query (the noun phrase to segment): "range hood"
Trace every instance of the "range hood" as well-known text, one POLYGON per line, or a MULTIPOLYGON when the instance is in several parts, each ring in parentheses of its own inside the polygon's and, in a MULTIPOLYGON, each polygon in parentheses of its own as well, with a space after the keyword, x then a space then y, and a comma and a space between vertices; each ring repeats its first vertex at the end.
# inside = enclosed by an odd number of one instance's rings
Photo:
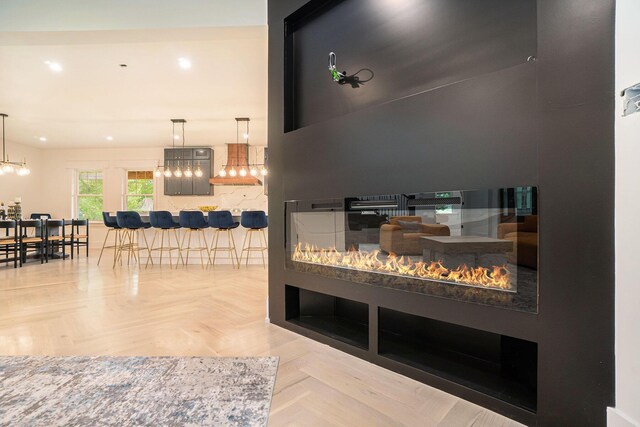
POLYGON ((249 146, 248 144, 227 144, 227 161, 224 169, 227 173, 226 176, 220 176, 219 174, 209 180, 210 184, 217 185, 240 185, 255 186, 262 185, 262 182, 256 177, 249 175, 249 169, 250 169, 248 160, 249 146), (237 172, 244 167, 247 172, 247 175, 243 177, 238 174, 234 177, 229 176, 229 172, 233 167, 237 172))

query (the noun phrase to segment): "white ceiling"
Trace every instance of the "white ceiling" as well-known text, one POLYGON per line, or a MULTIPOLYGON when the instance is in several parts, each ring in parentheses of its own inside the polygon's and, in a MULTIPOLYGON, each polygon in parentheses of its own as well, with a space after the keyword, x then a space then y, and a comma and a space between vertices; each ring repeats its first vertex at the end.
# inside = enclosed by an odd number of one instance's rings
POLYGON ((227 26, 267 25, 267 0, 79 0, 54 1, 50 0, 0 0, 0 30, 5 31, 78 31, 171 28, 197 28, 227 26))
POLYGON ((234 142, 236 138, 235 117, 251 117, 251 144, 266 145, 267 77, 267 26, 245 26, 241 27, 174 29, 41 32, 0 32, 0 111, 9 114, 6 124, 7 141, 47 148, 70 147, 99 147, 166 146, 171 144, 171 118, 187 119, 185 130, 187 145, 212 145, 234 142), (43 61, 57 61, 63 66, 63 72, 53 73, 43 61), (192 69, 182 70, 176 60, 184 56, 192 61, 192 69), (47 137, 46 143, 39 140, 40 136, 47 137), (107 141, 106 136, 112 136, 114 141, 107 141))

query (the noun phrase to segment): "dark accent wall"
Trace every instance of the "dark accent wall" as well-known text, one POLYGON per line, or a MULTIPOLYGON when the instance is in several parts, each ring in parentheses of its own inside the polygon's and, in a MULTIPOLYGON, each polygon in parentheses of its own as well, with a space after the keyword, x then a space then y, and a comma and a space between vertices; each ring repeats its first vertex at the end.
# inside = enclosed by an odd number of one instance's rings
POLYGON ((287 20, 287 36, 291 38, 287 73, 291 76, 287 84, 292 86, 290 103, 285 101, 285 114, 292 117, 292 130, 365 108, 526 62, 527 58, 536 54, 536 0, 447 0, 405 1, 369 1, 366 6, 354 1, 330 2, 319 12, 314 11, 311 19, 303 14, 295 14, 287 20), (344 70, 357 90, 349 90, 353 85, 347 82, 345 87, 335 84, 328 77, 328 54, 335 50, 339 72, 344 70))
MULTIPOLYGON (((363 39, 369 31, 380 41, 385 28, 358 26, 358 22, 381 22, 364 15, 383 0, 357 1, 328 1, 281 0, 269 2, 269 56, 270 268, 269 273, 270 317, 272 322, 475 402, 531 425, 549 426, 606 426, 606 406, 614 406, 614 259, 613 255, 614 137, 614 0, 537 0, 536 62, 524 61, 467 76, 464 80, 402 98, 391 95, 354 107, 353 98, 367 96, 367 84, 357 89, 335 84, 331 88, 347 107, 323 116, 313 115, 314 104, 328 95, 321 85, 306 84, 303 96, 285 82, 297 65, 291 38, 285 43, 285 19, 304 6, 303 13, 312 13, 319 8, 360 3, 360 14, 345 14, 351 21, 343 22, 338 15, 313 28, 311 20, 301 29, 314 29, 314 36, 300 40, 323 51, 312 52, 312 46, 297 54, 321 64, 325 79, 330 79, 326 66, 326 47, 314 38, 340 33, 346 24, 360 29, 363 39), (508 187, 533 184, 539 188, 539 314, 530 314, 406 293, 285 270, 284 200, 314 199, 444 190, 508 187), (483 394, 379 356, 377 339, 370 339, 367 351, 332 339, 285 321, 285 284, 369 304, 369 327, 375 337, 378 307, 534 342, 538 345, 538 381, 537 414, 532 415, 483 394), (284 107, 301 95, 309 103, 290 110, 284 107)), ((345 36, 336 41, 335 51, 353 52, 364 65, 368 57, 361 44, 345 36)), ((407 82, 422 82, 424 78, 420 66, 410 71, 407 82)), ((338 68, 347 68, 348 55, 338 55, 338 68)), ((400 65, 412 54, 410 49, 401 51, 400 65)), ((374 78, 387 79, 394 71, 392 67, 374 78)), ((386 4, 412 5, 417 1, 405 0, 386 4)), ((399 18, 389 7, 388 21, 399 18)), ((465 23, 451 22, 451 26, 465 29, 465 23)), ((407 90, 421 86, 416 83, 407 83, 407 90)))

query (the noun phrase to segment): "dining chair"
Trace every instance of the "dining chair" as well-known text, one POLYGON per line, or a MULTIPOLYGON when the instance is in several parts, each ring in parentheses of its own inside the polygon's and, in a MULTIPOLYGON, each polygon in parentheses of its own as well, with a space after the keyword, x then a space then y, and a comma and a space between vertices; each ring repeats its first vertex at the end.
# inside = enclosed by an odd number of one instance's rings
POLYGON ((71 259, 74 259, 74 248, 77 255, 79 256, 80 251, 80 247, 85 247, 87 258, 89 254, 89 220, 85 219, 74 219, 65 222, 65 227, 70 227, 70 233, 67 233, 68 238, 67 243, 70 247, 70 253, 71 259))
POLYGON ((12 260, 15 268, 17 268, 20 259, 19 254, 19 238, 17 225, 17 221, 13 220, 0 220, 0 254, 4 254, 4 262, 8 265, 12 260), (12 253, 11 257, 8 256, 12 253))
POLYGON ((39 255, 41 264, 44 263, 46 255, 43 225, 43 221, 39 219, 34 219, 24 220, 25 219, 19 221, 19 239, 21 266, 25 264, 29 253, 30 252, 35 255, 39 255))
POLYGON ((54 258, 55 256, 54 250, 58 250, 61 246, 62 250, 62 259, 64 260, 66 256, 66 251, 67 241, 65 231, 65 219, 44 219, 43 227, 45 254, 45 262, 49 263, 49 258, 54 258))

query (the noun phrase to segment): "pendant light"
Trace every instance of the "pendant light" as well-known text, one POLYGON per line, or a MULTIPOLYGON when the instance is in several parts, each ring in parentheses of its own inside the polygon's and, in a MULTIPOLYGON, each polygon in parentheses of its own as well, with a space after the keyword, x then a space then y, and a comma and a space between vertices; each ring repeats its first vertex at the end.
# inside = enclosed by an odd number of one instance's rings
MULTIPOLYGON (((249 149, 248 151, 249 143, 249 124, 250 120, 251 119, 247 118, 243 121, 245 122, 246 126, 245 132, 243 133, 243 137, 247 146, 247 157, 249 156, 249 149)), ((248 172, 246 168, 245 169, 245 164, 248 164, 248 158, 247 158, 241 168, 239 172, 240 177, 244 177, 246 176, 248 172)), ((239 121, 237 121, 237 129, 238 129, 239 126, 239 121)), ((239 138, 237 135, 237 140, 238 142, 239 138)), ((240 148, 238 144, 237 149, 240 148)), ((237 130, 237 133, 239 133, 238 130, 237 130)))
POLYGON ((0 113, 0 115, 2 118, 2 158, 0 161, 0 175, 15 173, 19 176, 25 176, 30 174, 31 172, 26 163, 26 159, 21 162, 11 162, 6 152, 5 129, 5 118, 9 116, 4 113, 0 113))
MULTIPOLYGON (((256 165, 254 164, 250 164, 249 169, 249 173, 252 177, 256 177, 258 174, 258 170, 256 165)), ((258 158, 258 154, 257 147, 255 147, 255 154, 254 159, 256 159, 258 158)))
MULTIPOLYGON (((191 168, 191 166, 189 162, 187 162, 187 167, 185 171, 184 172, 184 176, 188 178, 190 178, 193 176, 193 172, 191 168)), ((180 123, 182 123, 182 144, 183 152, 184 154, 185 142, 185 126, 186 120, 184 120, 180 123)))
MULTIPOLYGON (((172 123, 172 128, 173 138, 175 142, 175 124, 177 123, 181 123, 182 127, 182 144, 184 149, 184 123, 187 122, 183 119, 171 119, 172 123)), ((175 169, 173 172, 173 176, 180 178, 183 176, 183 172, 181 168, 180 162, 179 158, 175 169)))
MULTIPOLYGON (((227 150, 231 150, 233 146, 234 151, 227 151, 227 159, 228 163, 223 164, 218 173, 218 177, 222 178, 239 176, 241 178, 246 178, 250 176, 255 178, 260 175, 264 176, 268 173, 264 164, 253 163, 249 161, 251 159, 249 142, 250 136, 249 126, 250 118, 246 117, 234 118, 236 119, 236 144, 227 144, 227 150), (241 144, 240 140, 241 136, 244 140, 243 145, 243 159, 240 158, 240 148, 241 144), (245 127, 243 131, 239 130, 243 121, 245 127), (244 148, 246 145, 246 151, 244 148)), ((256 146, 255 159, 259 158, 256 146)), ((248 180, 249 185, 255 185, 252 180, 248 180)), ((254 182, 260 182, 258 179, 254 182)))
POLYGON ((239 156, 239 121, 237 117, 236 120, 236 139, 235 152, 236 156, 235 166, 233 165, 229 171, 229 176, 234 177, 237 175, 237 171, 236 171, 235 167, 239 165, 239 160, 238 162, 239 156))
MULTIPOLYGON (((258 156, 258 149, 256 145, 255 150, 255 157, 256 163, 250 163, 249 166, 249 174, 254 177, 258 176, 259 173, 262 177, 266 176, 268 172, 264 164, 260 164, 257 162, 258 156)), ((245 137, 247 140, 247 145, 248 143, 248 122, 247 124, 247 133, 245 133, 245 137)))
MULTIPOLYGON (((169 166, 167 164, 165 167, 164 165, 164 170, 163 174, 166 178, 170 178, 174 175, 173 174, 169 166)), ((172 133, 171 137, 172 143, 172 150, 176 149, 175 148, 175 124, 172 119, 172 133)), ((156 171, 156 176, 158 176, 158 172, 160 171, 159 165, 156 171)))

